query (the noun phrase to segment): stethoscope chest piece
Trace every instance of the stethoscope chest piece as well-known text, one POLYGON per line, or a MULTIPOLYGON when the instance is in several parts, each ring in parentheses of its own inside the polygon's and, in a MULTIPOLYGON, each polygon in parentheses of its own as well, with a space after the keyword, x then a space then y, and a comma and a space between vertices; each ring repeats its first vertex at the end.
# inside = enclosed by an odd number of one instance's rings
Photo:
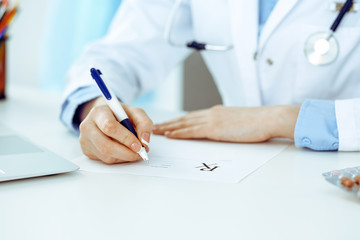
POLYGON ((336 30, 337 29, 346 13, 350 10, 353 4, 353 0, 346 0, 341 9, 338 15, 331 26, 328 32, 318 32, 313 34, 306 40, 304 49, 307 60, 312 64, 316 66, 326 65, 334 62, 337 57, 339 53, 339 45, 334 35, 336 30))
POLYGON ((339 51, 339 47, 338 43, 336 39, 331 32, 319 32, 313 34, 306 40, 304 49, 306 57, 310 63, 316 66, 326 65, 334 62, 338 55, 339 51))

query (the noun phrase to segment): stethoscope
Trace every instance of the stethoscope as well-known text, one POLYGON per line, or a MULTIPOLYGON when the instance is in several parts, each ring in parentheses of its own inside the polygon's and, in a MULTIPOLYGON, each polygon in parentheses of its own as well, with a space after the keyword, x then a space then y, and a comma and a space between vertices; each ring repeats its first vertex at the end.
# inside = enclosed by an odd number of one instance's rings
POLYGON ((308 61, 312 64, 316 66, 326 65, 331 63, 335 61, 339 53, 339 45, 337 40, 334 34, 346 13, 349 11, 353 4, 353 0, 347 0, 341 9, 337 17, 331 26, 329 32, 318 32, 313 34, 306 40, 304 49, 305 55, 308 61))
MULTIPOLYGON (((338 55, 339 51, 339 45, 334 34, 346 13, 349 11, 353 4, 353 0, 347 0, 341 9, 337 17, 331 26, 329 32, 318 32, 313 34, 306 40, 304 48, 305 55, 308 61, 312 64, 316 66, 326 65, 331 63, 335 61, 338 55)), ((184 0, 177 0, 174 5, 171 11, 170 16, 165 28, 164 35, 167 42, 171 45, 175 47, 187 47, 199 51, 205 50, 212 51, 227 51, 233 48, 233 45, 226 45, 210 44, 194 41, 182 43, 173 41, 171 35, 175 20, 177 14, 181 5, 184 0)))

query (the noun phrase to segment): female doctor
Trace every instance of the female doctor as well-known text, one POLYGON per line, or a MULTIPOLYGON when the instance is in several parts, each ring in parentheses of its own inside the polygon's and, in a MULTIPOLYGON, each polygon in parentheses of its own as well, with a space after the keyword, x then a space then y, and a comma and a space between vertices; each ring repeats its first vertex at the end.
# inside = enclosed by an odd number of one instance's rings
POLYGON ((162 134, 170 138, 205 138, 217 141, 242 142, 262 142, 274 137, 293 138, 297 147, 305 147, 318 150, 360 151, 360 98, 360 48, 360 13, 355 2, 341 0, 337 3, 332 0, 261 0, 257 1, 231 0, 124 0, 106 36, 88 47, 69 72, 67 88, 61 114, 62 122, 80 134, 80 143, 83 151, 89 158, 111 163, 140 160, 139 151, 142 144, 148 145, 151 133, 162 134), (200 51, 214 78, 225 105, 193 112, 178 119, 154 126, 151 120, 142 109, 122 104, 138 134, 138 139, 117 122, 111 111, 100 96, 100 91, 90 76, 88 66, 93 64, 100 68, 117 97, 124 103, 130 104, 134 98, 152 89, 162 81, 171 69, 188 56, 196 48, 200 51))

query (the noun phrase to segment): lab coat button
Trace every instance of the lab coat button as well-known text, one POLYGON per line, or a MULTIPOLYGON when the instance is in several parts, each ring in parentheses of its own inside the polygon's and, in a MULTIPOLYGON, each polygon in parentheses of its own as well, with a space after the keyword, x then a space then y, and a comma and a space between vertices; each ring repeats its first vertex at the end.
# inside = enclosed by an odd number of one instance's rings
POLYGON ((257 53, 256 51, 253 55, 253 58, 256 62, 257 58, 257 53))
POLYGON ((306 137, 305 136, 302 140, 303 143, 307 145, 310 145, 312 143, 310 139, 306 137))
POLYGON ((334 149, 338 149, 339 148, 339 144, 336 142, 332 144, 332 146, 334 149))
POLYGON ((270 66, 273 65, 273 61, 271 59, 267 59, 268 66, 269 64, 270 66))

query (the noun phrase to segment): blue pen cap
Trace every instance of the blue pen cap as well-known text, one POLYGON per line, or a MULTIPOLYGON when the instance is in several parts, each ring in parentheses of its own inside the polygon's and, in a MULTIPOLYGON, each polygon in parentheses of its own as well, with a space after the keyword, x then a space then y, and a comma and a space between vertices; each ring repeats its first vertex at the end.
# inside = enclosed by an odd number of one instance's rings
POLYGON ((91 68, 90 71, 92 77, 96 82, 97 84, 104 96, 107 100, 111 100, 112 98, 112 97, 108 89, 105 84, 100 75, 102 75, 101 71, 94 68, 91 68))

